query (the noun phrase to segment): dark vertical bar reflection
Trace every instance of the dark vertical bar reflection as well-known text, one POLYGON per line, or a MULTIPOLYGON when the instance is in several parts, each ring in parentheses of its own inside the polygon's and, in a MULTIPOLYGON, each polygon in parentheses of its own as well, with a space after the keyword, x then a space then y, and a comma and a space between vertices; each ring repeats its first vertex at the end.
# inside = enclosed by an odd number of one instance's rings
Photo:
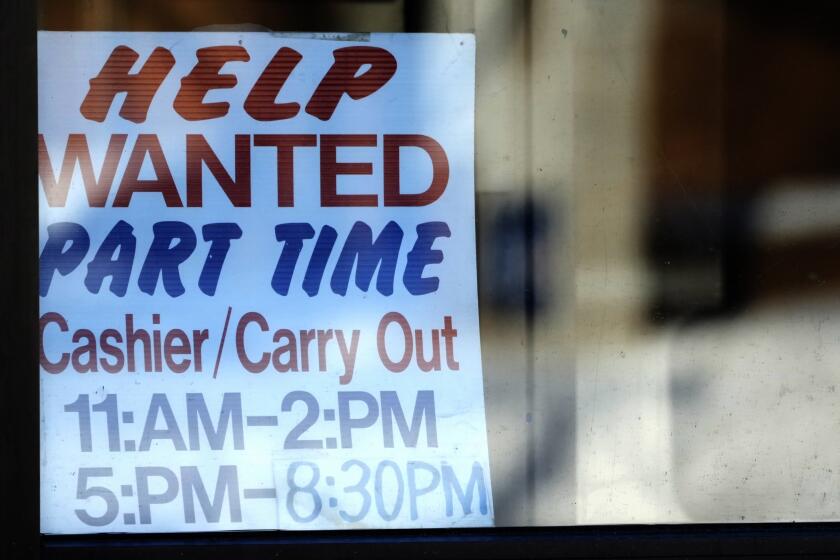
POLYGON ((532 0, 525 0, 523 4, 522 27, 524 46, 524 74, 525 118, 526 181, 524 192, 524 202, 525 284, 524 305, 526 360, 526 374, 525 387, 527 408, 526 425, 527 433, 526 450, 527 454, 526 471, 527 517, 529 527, 535 524, 537 452, 536 431, 534 410, 535 404, 535 330, 536 284, 534 276, 535 265, 534 244, 535 229, 534 224, 533 192, 534 184, 533 165, 534 161, 533 146, 532 45, 532 0))

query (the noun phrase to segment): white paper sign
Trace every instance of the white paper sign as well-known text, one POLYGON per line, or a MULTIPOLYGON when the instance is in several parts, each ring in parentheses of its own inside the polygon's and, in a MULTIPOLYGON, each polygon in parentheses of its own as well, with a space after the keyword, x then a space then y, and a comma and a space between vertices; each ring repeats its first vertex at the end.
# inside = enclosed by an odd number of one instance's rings
POLYGON ((485 425, 476 286, 473 150, 475 49, 472 35, 393 35, 313 36, 257 33, 43 33, 39 35, 41 422, 41 528, 44 533, 137 532, 491 526, 493 514, 485 425))

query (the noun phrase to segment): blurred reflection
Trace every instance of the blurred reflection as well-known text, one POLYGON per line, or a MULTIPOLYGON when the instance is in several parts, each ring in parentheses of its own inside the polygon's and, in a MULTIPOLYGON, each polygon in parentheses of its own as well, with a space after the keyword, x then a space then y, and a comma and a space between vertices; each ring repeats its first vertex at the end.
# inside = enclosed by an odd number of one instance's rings
POLYGON ((813 212, 819 212, 823 201, 812 192, 817 184, 829 190, 836 188, 840 165, 832 148, 840 138, 840 111, 832 100, 840 89, 835 70, 840 62, 840 39, 830 24, 840 13, 837 3, 814 3, 804 7, 788 2, 769 5, 761 2, 701 3, 664 3, 659 17, 653 131, 658 156, 653 166, 649 253, 658 279, 653 317, 665 319, 696 311, 735 312, 759 298, 798 295, 831 288, 830 278, 838 279, 838 269, 822 258, 840 238, 829 229, 809 226, 813 212), (764 209, 782 195, 785 209, 769 217, 764 209), (781 220, 790 225, 784 235, 773 235, 774 222, 781 220), (718 289, 712 281, 716 269, 719 273, 718 289))
POLYGON ((547 214, 545 207, 528 197, 513 197, 495 194, 483 195, 478 204, 482 214, 479 218, 488 229, 487 252, 483 253, 479 272, 483 282, 481 293, 486 303, 501 312, 511 311, 521 306, 523 294, 529 299, 534 313, 540 313, 551 305, 552 273, 549 243, 556 243, 560 241, 550 230, 551 220, 561 218, 547 214))
POLYGON ((655 321, 694 319, 676 334, 669 352, 674 426, 674 465, 679 500, 690 520, 708 521, 837 519, 839 506, 832 493, 838 482, 831 442, 839 419, 837 407, 836 299, 840 275, 831 253, 840 243, 840 219, 836 212, 840 183, 840 162, 833 153, 840 135, 840 111, 831 100, 840 89, 836 71, 840 62, 840 40, 830 24, 840 12, 836 3, 817 3, 801 6, 790 3, 731 2, 714 4, 666 3, 660 12, 653 136, 661 157, 654 165, 648 245, 649 261, 656 275, 652 314, 655 321))
POLYGON ((498 525, 725 521, 827 520, 840 518, 838 453, 832 444, 840 421, 837 387, 840 383, 840 267, 832 257, 840 242, 840 160, 833 151, 840 142, 840 37, 834 29, 840 10, 836 2, 783 3, 682 0, 667 1, 469 0, 318 2, 42 0, 41 27, 47 29, 189 30, 200 27, 252 24, 279 31, 391 31, 475 32, 477 40, 476 159, 480 307, 488 427, 498 525))

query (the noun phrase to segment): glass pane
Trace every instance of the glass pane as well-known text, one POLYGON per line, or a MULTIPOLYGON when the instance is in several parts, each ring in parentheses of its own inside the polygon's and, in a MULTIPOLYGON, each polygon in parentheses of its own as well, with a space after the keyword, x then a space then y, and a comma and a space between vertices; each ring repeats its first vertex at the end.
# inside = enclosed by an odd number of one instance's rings
MULTIPOLYGON (((427 90, 448 69, 428 63, 420 89, 443 100, 474 98, 475 252, 467 252, 462 277, 472 280, 471 259, 477 259, 478 324, 462 329, 463 337, 479 336, 484 405, 477 390, 463 407, 485 413, 489 466, 488 501, 496 526, 838 520, 840 504, 833 433, 840 423, 838 404, 840 323, 835 317, 840 274, 832 258, 839 241, 840 165, 832 149, 840 135, 840 118, 833 102, 840 48, 833 26, 838 10, 825 4, 803 7, 787 2, 664 1, 468 0, 333 2, 206 1, 148 2, 40 0, 42 31, 120 31, 149 32, 322 32, 358 46, 371 38, 361 33, 439 33, 438 39, 475 36, 474 93, 454 77, 427 90)), ((388 124, 365 122, 335 133, 384 133, 388 124)), ((98 422, 109 410, 102 394, 90 402, 98 422)), ((65 404, 86 411, 70 387, 65 404)), ((349 207, 340 218, 351 225, 359 214, 349 207)), ((51 162, 57 175, 61 163, 59 146, 51 162)), ((331 528, 364 525, 344 520, 331 528)), ((276 130, 308 133, 284 124, 276 130)), ((428 108, 417 102, 418 122, 428 108)), ((80 505, 65 503, 68 517, 80 505)), ((181 75, 169 78, 176 92, 181 75)), ((91 478, 84 491, 104 480, 91 478)), ((464 122, 453 116, 452 131, 464 122)), ((255 133, 249 121, 241 133, 255 133)))

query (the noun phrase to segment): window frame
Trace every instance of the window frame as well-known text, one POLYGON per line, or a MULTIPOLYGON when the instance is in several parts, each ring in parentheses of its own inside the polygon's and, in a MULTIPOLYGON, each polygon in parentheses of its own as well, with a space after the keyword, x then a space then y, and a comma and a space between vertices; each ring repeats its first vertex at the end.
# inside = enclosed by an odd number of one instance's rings
POLYGON ((31 187, 37 182, 37 3, 26 0, 7 0, 0 11, 0 63, 7 87, 0 89, 0 102, 3 125, 0 129, 0 153, 5 158, 0 168, 0 183, 5 189, 6 200, 2 207, 2 258, 8 273, 2 315, 6 320, 2 342, 3 370, 0 419, 5 458, 0 497, 2 501, 2 558, 229 558, 233 553, 247 552, 249 558, 275 558, 280 554, 306 558, 321 558, 328 553, 331 558, 384 557, 419 558, 520 558, 767 557, 780 558, 840 556, 840 523, 786 523, 595 526, 430 530, 302 532, 241 532, 59 536, 39 534, 39 438, 40 428, 38 351, 37 238, 38 206, 37 191, 31 187))

